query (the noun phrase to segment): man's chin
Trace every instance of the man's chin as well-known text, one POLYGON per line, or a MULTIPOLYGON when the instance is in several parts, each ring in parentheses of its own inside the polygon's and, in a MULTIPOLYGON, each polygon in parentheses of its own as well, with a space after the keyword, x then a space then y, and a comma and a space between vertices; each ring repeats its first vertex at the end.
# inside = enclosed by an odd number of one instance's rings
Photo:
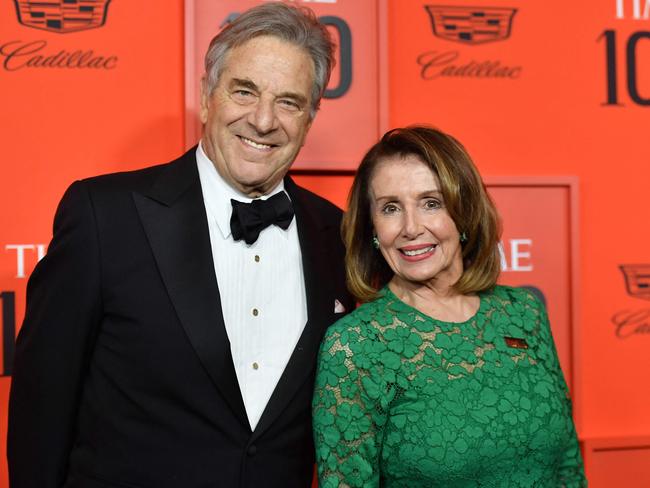
POLYGON ((266 194, 271 191, 277 186, 284 176, 285 172, 269 175, 268 173, 263 175, 257 174, 250 174, 234 175, 233 182, 238 190, 243 193, 254 198, 255 197, 266 194))

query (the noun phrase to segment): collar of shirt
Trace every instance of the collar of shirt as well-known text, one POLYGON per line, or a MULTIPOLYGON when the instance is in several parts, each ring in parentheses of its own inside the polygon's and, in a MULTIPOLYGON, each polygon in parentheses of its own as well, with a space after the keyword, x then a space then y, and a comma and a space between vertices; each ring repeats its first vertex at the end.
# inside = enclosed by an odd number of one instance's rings
MULTIPOLYGON (((229 185, 218 172, 212 161, 207 157, 200 142, 196 151, 196 157, 199 174, 205 205, 214 218, 219 229, 224 239, 228 239, 231 235, 230 221, 232 213, 232 205, 230 200, 233 199, 241 202, 250 203, 253 199, 241 193, 229 185)), ((284 183, 282 179, 279 184, 269 193, 260 197, 261 200, 265 200, 278 193, 284 191, 284 183)))

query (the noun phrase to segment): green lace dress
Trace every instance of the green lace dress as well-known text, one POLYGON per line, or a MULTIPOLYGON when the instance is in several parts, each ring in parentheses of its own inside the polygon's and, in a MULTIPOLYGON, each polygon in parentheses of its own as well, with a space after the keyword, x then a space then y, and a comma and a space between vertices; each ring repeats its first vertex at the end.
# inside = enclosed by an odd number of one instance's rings
POLYGON ((378 300, 364 304, 328 329, 320 353, 313 407, 314 434, 320 488, 349 487, 442 487, 446 488, 493 487, 585 487, 586 482, 572 418, 567 389, 558 362, 545 310, 533 295, 522 289, 498 286, 492 291, 480 294, 480 308, 473 318, 463 323, 449 323, 436 320, 403 303, 386 287, 378 300))

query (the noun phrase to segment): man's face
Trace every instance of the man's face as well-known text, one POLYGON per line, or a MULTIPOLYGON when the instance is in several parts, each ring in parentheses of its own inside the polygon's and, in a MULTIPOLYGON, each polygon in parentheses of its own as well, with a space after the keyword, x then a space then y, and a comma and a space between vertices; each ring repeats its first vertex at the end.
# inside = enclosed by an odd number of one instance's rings
POLYGON ((212 93, 202 93, 200 118, 204 125, 202 143, 205 151, 222 177, 234 188, 252 197, 268 193, 281 181, 301 148, 310 125, 311 92, 314 79, 313 63, 308 53, 301 48, 272 36, 261 36, 252 39, 228 52, 218 83, 212 93))

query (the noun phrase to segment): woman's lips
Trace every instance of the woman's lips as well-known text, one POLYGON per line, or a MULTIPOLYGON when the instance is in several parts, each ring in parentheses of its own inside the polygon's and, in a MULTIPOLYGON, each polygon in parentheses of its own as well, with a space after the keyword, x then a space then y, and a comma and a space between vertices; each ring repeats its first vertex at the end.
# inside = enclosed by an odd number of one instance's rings
POLYGON ((425 244, 423 245, 415 245, 405 246, 398 249, 400 253, 401 257, 407 261, 414 262, 426 259, 432 255, 433 255, 437 246, 436 244, 425 244))

